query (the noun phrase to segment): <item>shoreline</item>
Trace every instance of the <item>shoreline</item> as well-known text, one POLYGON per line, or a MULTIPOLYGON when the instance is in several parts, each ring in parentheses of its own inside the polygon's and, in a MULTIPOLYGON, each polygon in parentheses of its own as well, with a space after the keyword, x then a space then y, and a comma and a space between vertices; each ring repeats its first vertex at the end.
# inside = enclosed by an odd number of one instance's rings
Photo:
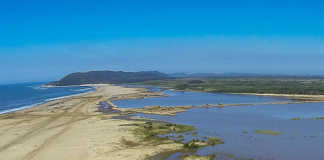
MULTIPOLYGON (((233 104, 217 106, 181 106, 180 108, 172 107, 165 108, 159 106, 144 108, 128 112, 127 110, 110 104, 112 100, 117 100, 133 98, 139 98, 159 96, 163 96, 163 94, 156 92, 152 92, 146 89, 126 87, 106 84, 94 84, 86 86, 95 87, 94 91, 53 100, 30 108, 0 115, 0 134, 2 138, 0 142, 0 153, 4 159, 13 160, 33 160, 40 159, 55 160, 60 159, 81 160, 116 160, 131 159, 140 160, 155 156, 161 153, 169 153, 183 149, 183 144, 168 140, 154 139, 147 141, 142 141, 134 131, 145 128, 149 119, 132 117, 133 113, 137 113, 175 115, 180 112, 184 112, 189 109, 193 108, 226 107, 242 105, 254 105, 252 104, 233 104), (121 112, 109 112, 106 114, 100 111, 100 102, 106 102, 114 109, 121 112), (130 116, 129 118, 119 118, 117 117, 130 116)), ((143 130, 142 135, 148 132, 143 130)), ((156 124, 158 129, 161 124, 156 124)), ((305 103, 303 100, 297 103, 305 103)), ((172 123, 169 127, 173 128, 172 123)))
POLYGON ((264 96, 274 97, 287 98, 292 100, 301 101, 306 103, 317 102, 324 102, 324 95, 310 95, 294 94, 279 94, 265 93, 259 94, 261 93, 232 93, 230 94, 239 95, 247 95, 264 96))
MULTIPOLYGON (((169 106, 169 108, 175 108, 180 107, 180 111, 176 109, 172 109, 171 113, 158 113, 161 111, 156 111, 152 113, 145 111, 146 108, 155 108, 158 106, 150 106, 138 108, 130 109, 132 108, 119 108, 111 102, 117 100, 131 99, 146 98, 155 97, 159 97, 168 96, 158 92, 153 92, 149 90, 144 87, 124 86, 119 87, 135 89, 140 91, 144 94, 137 94, 136 96, 128 95, 124 95, 122 94, 117 97, 111 97, 108 102, 116 108, 121 111, 127 111, 136 112, 141 109, 144 112, 137 112, 140 113, 152 114, 165 115, 169 115, 173 116, 178 112, 183 112, 190 108, 194 108, 223 107, 239 106, 258 105, 287 104, 313 103, 319 103, 324 102, 324 95, 309 95, 287 94, 282 94, 262 93, 264 94, 256 93, 222 93, 220 94, 239 95, 248 95, 261 96, 274 97, 285 98, 296 102, 281 101, 277 102, 259 103, 245 103, 217 105, 215 104, 196 106, 190 106, 192 105, 184 106, 169 106), (144 93, 151 93, 151 95, 147 95, 144 93)), ((8 114, 17 112, 47 104, 53 101, 74 97, 86 95, 97 91, 98 87, 108 85, 106 84, 84 84, 82 85, 58 86, 46 85, 42 85, 42 87, 50 88, 55 87, 91 87, 91 90, 87 92, 74 94, 66 96, 62 96, 60 97, 47 99, 42 102, 37 103, 20 107, 2 111, 0 111, 0 115, 8 114)), ((199 91, 189 90, 189 92, 205 92, 203 91, 199 91)), ((169 88, 169 90, 182 91, 186 92, 186 90, 176 90, 169 88)), ((115 87, 119 85, 108 84, 115 87)), ((209 91, 204 93, 210 93, 209 91)))
POLYGON ((284 98, 288 99, 302 102, 307 103, 313 103, 324 102, 324 95, 312 95, 294 94, 283 94, 265 93, 241 93, 227 92, 229 93, 223 92, 213 92, 194 90, 179 90, 168 87, 164 87, 172 91, 195 92, 199 92, 215 94, 219 94, 236 95, 245 95, 260 96, 271 97, 284 98))
POLYGON ((305 103, 320 102, 324 102, 324 95, 315 95, 291 94, 283 94, 265 93, 243 93, 225 92, 214 92, 195 90, 179 90, 168 87, 161 87, 167 89, 168 89, 172 91, 176 91, 191 92, 198 92, 215 94, 219 94, 236 95, 250 95, 257 96, 274 97, 285 98, 287 99, 299 101, 304 101, 305 103))
POLYGON ((62 98, 55 100, 26 109, 0 115, 0 134, 2 138, 0 142, 0 153, 3 159, 12 160, 33 160, 40 159, 55 160, 60 159, 81 160, 104 160, 143 159, 168 151, 174 151, 182 146, 171 141, 161 144, 153 142, 143 142, 132 132, 146 121, 137 121, 135 117, 129 119, 113 118, 124 113, 113 113, 105 114, 98 111, 100 102, 104 101, 108 102, 111 98, 121 96, 127 99, 127 96, 140 97, 145 97, 151 95, 142 89, 108 85, 90 85, 97 88, 94 92, 62 98), (123 142, 133 142, 138 145, 130 147, 123 142))
MULTIPOLYGON (((76 96, 80 96, 88 94, 96 91, 96 88, 92 86, 91 86, 90 85, 86 87, 91 87, 91 88, 90 91, 89 91, 82 93, 78 93, 65 96, 64 96, 53 98, 46 99, 41 102, 36 103, 32 104, 19 107, 6 110, 0 111, 0 115, 13 113, 16 112, 23 110, 28 109, 39 106, 40 105, 48 103, 52 101, 58 100, 62 99, 76 96)), ((51 88, 55 88, 57 86, 51 86, 51 88)), ((41 86, 46 88, 48 88, 43 85, 41 86)), ((77 87, 76 85, 75 87, 77 87)))

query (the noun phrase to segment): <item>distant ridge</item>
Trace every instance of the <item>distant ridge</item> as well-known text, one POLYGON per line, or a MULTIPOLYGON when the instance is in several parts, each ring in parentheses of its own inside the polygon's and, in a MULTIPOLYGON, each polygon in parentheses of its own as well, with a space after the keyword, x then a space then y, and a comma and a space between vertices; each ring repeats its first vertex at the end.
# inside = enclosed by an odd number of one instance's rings
POLYGON ((277 74, 267 74, 249 73, 189 73, 181 72, 179 73, 175 73, 169 74, 170 77, 177 78, 317 78, 321 79, 324 78, 324 76, 322 75, 295 75, 277 74))
POLYGON ((47 85, 62 86, 74 85, 91 84, 101 84, 109 83, 113 84, 130 83, 141 82, 151 80, 161 80, 179 78, 238 78, 314 78, 323 79, 324 76, 318 75, 291 75, 269 74, 242 73, 177 73, 167 74, 156 71, 127 72, 119 71, 111 71, 98 71, 82 72, 72 73, 66 76, 59 81, 51 82, 47 85))
POLYGON ((91 84, 112 83, 112 84, 129 83, 139 82, 143 81, 152 80, 161 80, 170 78, 168 75, 157 71, 148 71, 134 72, 112 71, 92 71, 88 72, 82 72, 72 73, 66 76, 65 77, 58 81, 49 83, 49 85, 62 86, 74 85, 91 84))

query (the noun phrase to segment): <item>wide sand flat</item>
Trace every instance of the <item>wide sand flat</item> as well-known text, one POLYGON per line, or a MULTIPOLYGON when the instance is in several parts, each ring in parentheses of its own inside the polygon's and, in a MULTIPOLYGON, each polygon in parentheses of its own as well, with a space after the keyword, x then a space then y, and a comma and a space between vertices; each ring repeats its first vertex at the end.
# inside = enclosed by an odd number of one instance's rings
POLYGON ((145 145, 133 147, 126 146, 121 143, 122 139, 132 140, 137 141, 131 130, 133 126, 128 124, 141 123, 135 121, 110 119, 112 115, 105 115, 97 111, 98 103, 109 99, 114 96, 140 93, 141 89, 127 88, 110 85, 94 85, 98 88, 95 92, 84 95, 76 96, 53 101, 33 108, 17 112, 0 116, 0 159, 7 160, 94 160, 143 159, 147 156, 176 147, 171 145, 163 145, 155 146, 145 145))

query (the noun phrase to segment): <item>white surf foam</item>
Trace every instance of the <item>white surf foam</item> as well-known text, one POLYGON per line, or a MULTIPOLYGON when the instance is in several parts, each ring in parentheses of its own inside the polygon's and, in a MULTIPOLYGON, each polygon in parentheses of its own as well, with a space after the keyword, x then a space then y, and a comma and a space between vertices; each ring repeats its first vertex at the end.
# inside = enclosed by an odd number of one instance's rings
POLYGON ((72 97, 77 96, 84 95, 92 92, 96 90, 92 88, 90 88, 92 89, 87 92, 75 94, 70 95, 66 96, 57 97, 55 98, 51 98, 47 99, 42 102, 37 103, 25 106, 14 108, 2 111, 0 111, 0 115, 3 114, 10 113, 22 110, 31 108, 45 103, 56 100, 72 97))

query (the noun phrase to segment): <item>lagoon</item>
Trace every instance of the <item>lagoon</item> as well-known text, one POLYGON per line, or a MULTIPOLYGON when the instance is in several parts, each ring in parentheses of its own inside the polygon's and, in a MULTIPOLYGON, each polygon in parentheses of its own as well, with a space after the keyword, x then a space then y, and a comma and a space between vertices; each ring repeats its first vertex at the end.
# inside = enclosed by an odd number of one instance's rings
MULTIPOLYGON (((240 159, 249 159, 247 158, 267 160, 267 159, 280 160, 295 159, 293 160, 316 159, 321 159, 324 155, 320 148, 324 145, 324 128, 323 121, 313 119, 316 117, 324 117, 324 103, 305 103, 301 104, 260 105, 254 106, 243 106, 218 108, 200 109, 192 109, 174 116, 166 116, 139 114, 140 116, 175 123, 195 126, 198 131, 198 135, 189 135, 189 137, 201 138, 207 136, 212 137, 216 136, 222 138, 226 143, 212 147, 207 147, 199 149, 197 153, 201 155, 205 155, 215 153, 232 156, 227 157, 218 156, 222 159, 230 159, 229 157, 240 159), (256 130, 267 131, 271 131, 280 134, 276 135, 266 134, 261 134, 256 130), (291 120, 298 117, 302 120, 291 120)), ((242 95, 220 94, 197 92, 186 92, 166 90, 162 92, 170 96, 166 97, 138 99, 116 101, 115 104, 122 108, 151 106, 156 105, 167 106, 188 105, 221 104, 240 103, 255 103, 281 101, 287 101, 287 99, 272 97, 242 95)), ((175 159, 182 153, 177 153, 168 158, 175 159)))

